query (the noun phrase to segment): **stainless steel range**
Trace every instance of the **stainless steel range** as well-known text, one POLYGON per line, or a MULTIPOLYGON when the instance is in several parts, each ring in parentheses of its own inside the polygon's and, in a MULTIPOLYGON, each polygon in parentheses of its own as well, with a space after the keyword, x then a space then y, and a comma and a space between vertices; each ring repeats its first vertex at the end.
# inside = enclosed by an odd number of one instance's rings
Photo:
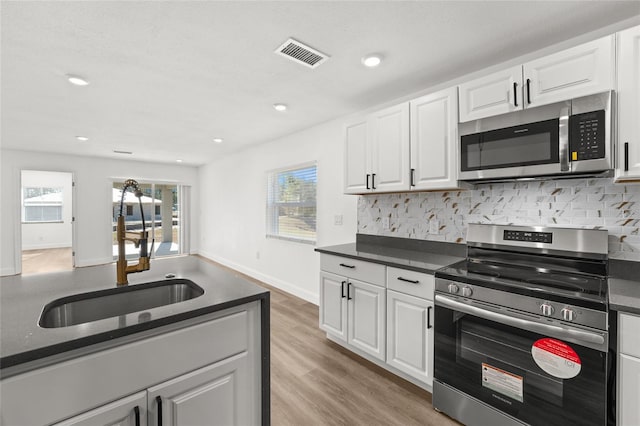
POLYGON ((437 271, 435 275, 435 348, 433 402, 435 408, 468 425, 507 425, 520 424, 543 425, 604 425, 614 420, 613 388, 614 332, 610 328, 616 324, 608 309, 607 269, 608 233, 604 230, 595 230, 470 224, 467 235, 468 253, 466 260, 437 271))

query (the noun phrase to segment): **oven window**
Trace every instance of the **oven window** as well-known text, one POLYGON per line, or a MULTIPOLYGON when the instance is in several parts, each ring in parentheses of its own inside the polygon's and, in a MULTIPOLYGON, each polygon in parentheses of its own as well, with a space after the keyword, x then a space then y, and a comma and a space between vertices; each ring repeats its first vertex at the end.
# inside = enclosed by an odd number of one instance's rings
POLYGON ((551 340, 547 336, 452 310, 436 304, 435 313, 434 376, 436 380, 491 406, 526 423, 535 424, 560 424, 601 425, 606 424, 607 382, 607 353, 572 343, 568 344, 579 358, 580 370, 575 376, 566 379, 548 373, 537 364, 532 349, 537 342, 551 340))

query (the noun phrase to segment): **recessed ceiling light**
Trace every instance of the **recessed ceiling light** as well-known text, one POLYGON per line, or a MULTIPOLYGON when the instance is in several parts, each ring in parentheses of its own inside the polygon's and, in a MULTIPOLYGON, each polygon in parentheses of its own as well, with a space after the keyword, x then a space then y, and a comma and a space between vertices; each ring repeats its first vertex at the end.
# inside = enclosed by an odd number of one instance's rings
POLYGON ((75 75, 68 75, 66 76, 69 82, 75 85, 81 86, 85 86, 89 85, 89 81, 82 77, 75 75))
POLYGON ((287 110, 287 105, 279 103, 275 103, 277 104, 273 104, 274 109, 281 112, 287 110))
POLYGON ((79 141, 88 141, 89 139, 88 137, 82 136, 76 136, 76 139, 79 141))
POLYGON ((362 58, 362 64, 366 66, 366 67, 373 68, 379 66, 382 61, 382 57, 380 55, 376 54, 371 54, 362 58))
POLYGON ((181 163, 184 161, 181 159, 177 159, 176 162, 181 163))
POLYGON ((222 143, 223 141, 223 139, 221 138, 215 138, 214 137, 213 142, 218 143, 222 143))

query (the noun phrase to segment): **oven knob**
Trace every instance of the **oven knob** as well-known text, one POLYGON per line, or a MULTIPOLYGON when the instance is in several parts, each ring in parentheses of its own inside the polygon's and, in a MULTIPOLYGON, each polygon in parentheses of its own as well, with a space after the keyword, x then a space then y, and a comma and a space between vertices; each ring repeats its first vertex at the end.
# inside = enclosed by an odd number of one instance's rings
POLYGON ((543 315, 545 316, 549 316, 553 315, 554 311, 554 309, 552 305, 545 303, 543 303, 540 307, 540 309, 543 315))
POLYGON ((458 285, 454 284, 456 283, 451 283, 448 285, 448 289, 449 293, 455 294, 458 293, 459 289, 458 285))
POLYGON ((568 308, 565 308, 561 310, 561 312, 563 320, 568 321, 572 321, 574 320, 576 315, 574 311, 572 309, 568 308))
POLYGON ((467 286, 464 286, 462 289, 462 296, 467 297, 471 297, 471 296, 473 293, 472 288, 467 286))

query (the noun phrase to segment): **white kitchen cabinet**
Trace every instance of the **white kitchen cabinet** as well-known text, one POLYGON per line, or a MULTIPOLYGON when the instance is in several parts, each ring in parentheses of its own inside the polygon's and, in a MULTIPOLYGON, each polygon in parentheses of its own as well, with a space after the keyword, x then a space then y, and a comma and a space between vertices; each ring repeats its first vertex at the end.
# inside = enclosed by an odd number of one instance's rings
POLYGON ((640 179, 640 121, 637 117, 640 117, 640 25, 618 33, 617 41, 618 51, 618 88, 617 92, 618 102, 618 161, 616 171, 617 180, 634 179, 640 179))
POLYGON ((259 420, 252 411, 246 408, 253 406, 251 395, 247 352, 243 352, 230 358, 192 372, 148 389, 148 408, 150 424, 168 426, 193 425, 221 425, 221 426, 258 424, 259 420))
POLYGON ((368 139, 368 120, 366 118, 350 123, 345 126, 345 150, 344 154, 345 168, 344 172, 345 186, 344 193, 351 193, 355 194, 367 192, 370 188, 370 181, 372 154, 372 147, 368 139))
POLYGON ((433 301, 435 280, 433 275, 391 267, 387 267, 387 363, 417 380, 432 387, 433 371, 433 330, 434 306, 433 301))
POLYGON ((518 65, 514 67, 497 72, 459 85, 459 121, 464 122, 502 114, 522 109, 522 66, 518 65))
MULTIPOLYGON (((152 418, 147 411, 147 406, 153 407, 151 399, 141 396, 150 388, 155 392, 158 383, 185 382, 190 377, 193 394, 186 392, 170 403, 182 404, 178 411, 180 419, 195 419, 203 399, 211 406, 225 406, 230 397, 240 404, 243 413, 232 413, 237 421, 247 420, 237 424, 259 424, 261 416, 261 362, 260 305, 258 301, 140 333, 138 337, 128 336, 121 339, 122 343, 106 342, 107 347, 86 347, 87 354, 3 379, 0 383, 2 398, 2 410, 0 422, 3 426, 24 425, 36 426, 64 421, 64 425, 103 424, 135 424, 134 406, 140 406, 141 418, 152 418), (230 377, 235 394, 225 394, 231 387, 222 385, 226 377, 230 377), (195 407, 193 413, 187 413, 188 407, 195 407), (38 410, 33 409, 34 401, 38 401, 38 410), (195 379, 195 372, 202 373, 195 379)), ((216 415, 201 418, 195 424, 211 424, 216 415)), ((162 395, 176 396, 178 391, 162 395)))
POLYGON ((319 316, 320 328, 345 342, 347 341, 347 300, 345 295, 347 278, 330 273, 321 271, 320 276, 319 303, 319 316))
POLYGON ((640 328, 640 316, 623 313, 619 313, 618 320, 618 338, 619 350, 618 363, 619 367, 618 372, 618 425, 623 426, 636 426, 640 424, 640 404, 638 404, 638 395, 640 395, 640 333, 637 332, 640 328))
POLYGON ((410 177, 411 189, 420 190, 443 189, 458 188, 457 175, 457 145, 458 103, 457 88, 453 87, 410 101, 410 121, 411 125, 410 142, 410 161, 411 173, 410 177))
POLYGON ((464 122, 576 98, 614 89, 615 40, 612 35, 552 54, 500 72, 461 84, 459 94, 460 122, 464 122))
POLYGON ((409 190, 409 103, 404 103, 374 113, 362 119, 348 124, 345 129, 345 185, 344 192, 348 194, 357 194, 373 192, 389 192, 409 190))
POLYGON ((355 348, 377 359, 384 361, 385 357, 385 338, 386 334, 385 313, 386 302, 385 275, 386 266, 322 253, 321 260, 319 313, 319 327, 335 339, 340 341, 348 347, 355 348), (368 282, 361 280, 366 278, 368 282))
POLYGON ((433 311, 433 302, 394 291, 388 289, 387 294, 387 363, 409 375, 431 386, 433 377, 433 331, 432 327, 433 311))
POLYGON ((55 424, 55 426, 90 426, 94 425, 127 426, 138 426, 147 424, 147 394, 145 390, 97 408, 64 421, 55 424))
POLYGON ((381 360, 385 360, 385 338, 386 332, 385 315, 386 288, 351 279, 347 282, 348 340, 349 344, 381 360))

